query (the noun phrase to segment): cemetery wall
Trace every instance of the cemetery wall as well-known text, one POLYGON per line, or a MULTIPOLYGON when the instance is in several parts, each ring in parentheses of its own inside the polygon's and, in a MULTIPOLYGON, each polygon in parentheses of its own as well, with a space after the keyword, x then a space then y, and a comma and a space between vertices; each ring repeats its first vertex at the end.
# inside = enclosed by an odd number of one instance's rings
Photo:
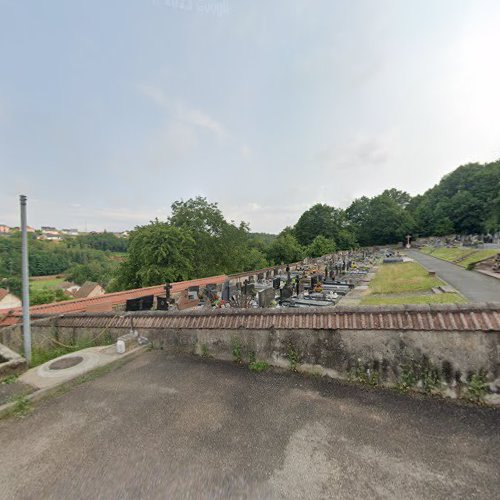
MULTIPOLYGON (((133 329, 149 338, 155 348, 174 353, 179 352, 190 353, 233 362, 239 355, 244 363, 253 359, 266 362, 270 365, 339 378, 389 386, 411 384, 454 397, 466 391, 473 376, 487 384, 487 391, 500 394, 500 307, 493 305, 431 308, 362 308, 355 310, 346 308, 328 312, 317 312, 233 310, 216 313, 143 313, 114 315, 110 313, 69 315, 35 320, 32 324, 33 345, 45 350, 59 344, 73 345, 83 341, 104 338, 111 341, 133 329)), ((19 353, 22 347, 22 326, 16 326, 0 329, 0 342, 19 353)))

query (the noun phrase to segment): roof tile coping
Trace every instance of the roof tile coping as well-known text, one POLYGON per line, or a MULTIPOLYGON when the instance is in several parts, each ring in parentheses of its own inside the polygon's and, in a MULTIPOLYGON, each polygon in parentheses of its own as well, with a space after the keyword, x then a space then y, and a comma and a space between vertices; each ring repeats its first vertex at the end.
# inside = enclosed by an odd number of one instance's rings
POLYGON ((244 309, 230 308, 206 310, 202 308, 179 311, 143 311, 97 312, 93 313, 83 312, 72 312, 56 314, 32 314, 31 318, 44 318, 57 316, 62 317, 75 317, 98 316, 102 317, 145 316, 195 316, 234 315, 250 315, 254 316, 261 315, 309 315, 313 314, 330 315, 348 313, 352 314, 381 313, 385 314, 406 312, 425 313, 456 312, 495 312, 500 313, 500 302, 487 302, 485 303, 461 304, 429 304, 407 305, 373 306, 338 306, 330 308, 318 307, 300 308, 258 309, 260 308, 244 309))

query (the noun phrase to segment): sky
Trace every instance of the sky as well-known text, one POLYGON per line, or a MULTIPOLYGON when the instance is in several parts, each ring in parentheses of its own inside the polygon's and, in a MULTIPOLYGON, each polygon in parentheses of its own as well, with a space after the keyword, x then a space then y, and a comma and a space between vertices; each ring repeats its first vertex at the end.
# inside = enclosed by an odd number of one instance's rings
POLYGON ((19 226, 19 194, 28 195, 28 224, 114 232, 168 217, 172 202, 201 195, 218 204, 228 220, 250 222, 251 230, 276 233, 295 222, 303 211, 319 202, 345 208, 358 196, 373 196, 392 186, 415 195, 424 192, 461 164, 500 159, 500 0, 327 0, 0 0, 0 223, 19 226))

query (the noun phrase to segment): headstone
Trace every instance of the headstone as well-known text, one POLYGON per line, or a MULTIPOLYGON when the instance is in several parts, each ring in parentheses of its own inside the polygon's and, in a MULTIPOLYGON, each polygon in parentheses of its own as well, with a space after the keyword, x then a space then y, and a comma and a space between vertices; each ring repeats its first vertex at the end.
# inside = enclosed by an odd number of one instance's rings
POLYGON ((242 291, 243 294, 248 295, 255 295, 255 284, 252 282, 245 281, 244 284, 242 291))
POLYGON ((285 300, 293 296, 293 290, 291 286, 287 284, 280 290, 280 298, 281 300, 285 300))
POLYGON ((260 281, 264 280, 264 273, 258 273, 257 276, 257 280, 260 281))
POLYGON ((229 301, 230 297, 230 285, 229 281, 225 281, 223 285, 222 292, 222 299, 225 301, 229 301))
POLYGON ((170 300, 171 294, 172 285, 168 282, 166 282, 165 287, 166 297, 167 301, 169 298, 170 300))
POLYGON ((154 300, 154 294, 134 299, 130 299, 126 301, 126 311, 134 311, 151 310, 153 306, 154 300))
POLYGON ((269 280, 273 277, 272 276, 271 270, 267 270, 266 273, 266 279, 269 280))
POLYGON ((275 289, 279 289, 281 284, 281 278, 279 277, 277 277, 273 279, 273 288, 275 289))
POLYGON ((273 270, 274 277, 275 275, 276 277, 279 273, 279 268, 277 267, 276 266, 273 270))
POLYGON ((271 302, 275 300, 275 293, 276 293, 274 288, 266 288, 266 289, 259 291, 258 294, 259 307, 266 308, 270 307, 271 303, 271 302))
POLYGON ((168 310, 169 308, 169 299, 165 298, 167 297, 157 296, 157 310, 168 310))
POLYGON ((181 295, 177 302, 177 306, 179 310, 182 310, 190 308, 195 307, 199 304, 199 299, 197 298, 194 299, 189 296, 188 290, 184 290, 181 294, 181 295))

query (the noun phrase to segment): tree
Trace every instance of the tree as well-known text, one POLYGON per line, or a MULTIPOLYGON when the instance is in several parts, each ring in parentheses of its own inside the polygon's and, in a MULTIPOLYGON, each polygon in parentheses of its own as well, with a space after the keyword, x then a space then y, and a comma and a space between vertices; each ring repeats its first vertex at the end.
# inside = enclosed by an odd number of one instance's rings
POLYGON ((303 257, 303 249, 294 236, 288 234, 277 236, 276 238, 269 247, 268 254, 269 260, 275 264, 288 263, 292 263, 301 260, 303 257))
POLYGON ((86 264, 75 264, 66 271, 67 279, 81 285, 87 281, 97 282, 105 288, 107 287, 117 266, 115 262, 109 259, 104 261, 92 261, 86 264))
POLYGON ((334 253, 336 250, 336 246, 334 241, 326 238, 322 235, 318 235, 313 241, 306 249, 306 255, 313 258, 334 253))
POLYGON ((399 241, 403 241, 406 234, 411 233, 414 226, 414 222, 411 216, 391 197, 386 194, 382 194, 370 200, 369 208, 365 214, 363 220, 359 223, 359 227, 358 239, 362 245, 371 245, 395 243, 399 241))
POLYGON ((321 235, 328 239, 333 240, 338 248, 342 250, 346 250, 356 246, 356 240, 354 230, 349 221, 345 211, 325 204, 316 204, 302 214, 293 229, 294 235, 301 245, 309 245, 316 237, 321 235))
POLYGON ((188 230, 156 220, 147 225, 137 227, 130 233, 128 259, 120 265, 113 288, 137 288, 160 284, 169 281, 175 281, 186 280, 192 278, 195 247, 195 242, 188 230))

